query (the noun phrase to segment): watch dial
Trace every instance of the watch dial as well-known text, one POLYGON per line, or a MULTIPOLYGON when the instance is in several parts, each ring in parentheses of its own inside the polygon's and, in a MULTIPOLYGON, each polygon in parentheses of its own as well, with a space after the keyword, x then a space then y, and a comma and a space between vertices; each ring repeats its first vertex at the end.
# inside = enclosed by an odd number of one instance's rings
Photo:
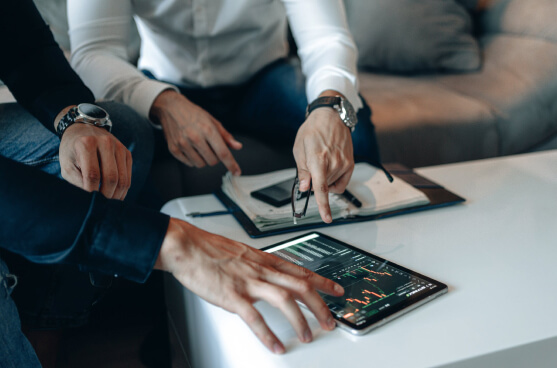
POLYGON ((353 107, 347 100, 343 100, 343 104, 342 105, 346 115, 345 115, 347 118, 347 122, 345 119, 345 121, 349 127, 354 128, 357 123, 357 116, 355 111, 353 107))
POLYGON ((78 106, 81 113, 88 116, 89 117, 97 119, 102 119, 106 118, 107 114, 103 109, 95 105, 91 104, 82 104, 78 106))

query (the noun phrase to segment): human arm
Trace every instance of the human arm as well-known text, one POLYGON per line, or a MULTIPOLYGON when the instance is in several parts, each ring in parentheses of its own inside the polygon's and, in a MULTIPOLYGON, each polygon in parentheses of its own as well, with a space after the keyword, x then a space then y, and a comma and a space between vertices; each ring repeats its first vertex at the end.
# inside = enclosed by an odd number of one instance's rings
POLYGON ((162 127, 171 153, 179 160, 190 166, 201 167, 223 162, 227 169, 236 174, 240 174, 240 168, 229 149, 239 149, 243 146, 210 114, 181 95, 174 86, 147 78, 133 65, 127 60, 126 47, 133 11, 131 1, 127 0, 121 1, 100 0, 89 2, 78 0, 68 0, 69 31, 72 48, 72 65, 91 88, 97 97, 111 99, 128 105, 158 126, 162 127))
MULTIPOLYGON (((357 50, 348 29, 343 5, 340 0, 283 0, 298 49, 298 54, 302 63, 302 69, 306 77, 306 89, 308 101, 311 102, 320 96, 342 96, 351 103, 355 110, 361 108, 362 104, 357 91, 357 50)), ((311 179, 322 219, 326 222, 332 222, 328 200, 328 192, 342 193, 350 179, 354 165, 352 141, 349 129, 345 126, 336 112, 329 108, 319 108, 312 112, 298 131, 293 150, 301 183, 300 190, 307 190, 311 179)))
POLYGON ((71 68, 55 41, 48 27, 45 23, 31 0, 21 0, 3 4, 0 14, 0 42, 3 52, 0 62, 0 77, 20 104, 31 113, 49 130, 54 133, 54 121, 59 112, 68 106, 84 102, 94 102, 94 96, 71 68))
MULTIPOLYGON (((124 200, 131 185, 132 179, 132 156, 129 150, 113 135, 105 129, 88 124, 75 123, 66 128, 61 138, 59 149, 59 158, 62 177, 71 183, 87 191, 100 191, 105 197, 115 199, 124 200)), ((60 112, 53 124, 57 127, 61 119, 75 106, 70 106, 60 112)))
POLYGON ((113 1, 109 0, 84 1, 78 0, 67 0, 69 33, 72 51, 71 60, 72 66, 91 89, 96 97, 123 103, 131 107, 143 117, 148 118, 150 108, 154 100, 164 89, 177 89, 169 84, 160 82, 147 78, 129 61, 126 47, 130 37, 130 25, 133 20, 132 4, 130 0, 113 1))
POLYGON ((242 148, 242 144, 235 139, 213 116, 203 109, 190 101, 184 96, 172 90, 168 90, 161 93, 155 100, 151 108, 150 115, 151 120, 161 124, 170 152, 179 160, 189 166, 194 166, 200 168, 208 165, 212 166, 221 161, 233 175, 241 175, 241 169, 231 153, 230 148, 238 150, 242 148))
MULTIPOLYGON (((0 58, 0 77, 7 85, 18 102, 31 113, 48 129, 54 133, 58 122, 73 105, 86 102, 95 102, 91 92, 71 68, 48 28, 31 0, 21 0, 5 5, 0 13, 0 44, 5 52, 4 57, 0 58)), ((63 135, 60 146, 59 157, 63 177, 71 183, 89 191, 99 190, 108 198, 124 199, 131 184, 131 154, 118 139, 103 129, 74 123, 63 135)))
POLYGON ((69 263, 78 265, 83 270, 93 270, 112 275, 117 274, 134 281, 143 282, 151 272, 167 229, 169 218, 155 211, 135 206, 131 206, 119 201, 107 199, 98 192, 88 193, 53 176, 42 172, 38 169, 21 164, 0 156, 0 217, 2 221, 0 228, 0 247, 23 256, 33 262, 40 263, 69 263))
POLYGON ((295 299, 302 301, 315 315, 323 329, 330 330, 334 328, 335 322, 327 306, 317 293, 317 289, 331 295, 339 296, 345 293, 341 286, 310 271, 272 255, 220 236, 208 233, 182 221, 171 219, 167 236, 164 241, 155 267, 169 271, 186 287, 204 299, 233 313, 238 314, 267 348, 274 353, 281 353, 285 351, 284 346, 269 328, 260 314, 252 304, 258 300, 264 300, 273 306, 280 309, 294 328, 300 340, 306 343, 312 341, 312 333, 295 299))
POLYGON ((139 282, 145 281, 153 267, 170 272, 185 286, 209 302, 240 315, 268 348, 275 352, 284 352, 284 347, 270 330, 252 305, 258 299, 265 300, 284 312, 303 342, 311 341, 311 332, 294 298, 301 300, 313 311, 325 330, 334 328, 334 322, 327 307, 314 289, 340 296, 343 289, 335 290, 335 283, 271 255, 217 235, 208 233, 187 223, 147 209, 108 199, 97 193, 87 193, 37 169, 20 164, 0 156, 0 216, 3 220, 0 226, 0 246, 37 263, 69 263, 79 265, 82 270, 114 274, 139 282), (36 182, 42 182, 42 191, 36 191, 36 182))

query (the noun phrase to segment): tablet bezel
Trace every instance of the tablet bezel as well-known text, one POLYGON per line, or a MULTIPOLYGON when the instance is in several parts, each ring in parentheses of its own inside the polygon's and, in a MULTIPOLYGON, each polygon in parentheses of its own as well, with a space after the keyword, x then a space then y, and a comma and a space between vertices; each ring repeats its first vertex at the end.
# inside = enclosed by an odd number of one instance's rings
POLYGON ((361 253, 387 265, 394 267, 413 276, 420 278, 433 284, 435 288, 430 289, 425 292, 411 296, 406 300, 377 313, 369 318, 364 324, 356 325, 347 320, 342 317, 337 317, 335 313, 331 312, 337 323, 337 325, 355 335, 362 335, 398 317, 435 298, 448 292, 448 286, 443 283, 378 256, 356 247, 330 236, 316 231, 312 231, 271 245, 261 248, 262 251, 266 251, 290 242, 315 234, 347 248, 361 253))

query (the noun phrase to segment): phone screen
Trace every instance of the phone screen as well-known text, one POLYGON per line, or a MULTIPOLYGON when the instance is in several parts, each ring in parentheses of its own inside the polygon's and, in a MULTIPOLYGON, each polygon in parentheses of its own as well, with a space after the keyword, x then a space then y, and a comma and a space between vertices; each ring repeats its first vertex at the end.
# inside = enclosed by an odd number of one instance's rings
POLYGON ((251 192, 251 196, 257 199, 276 207, 280 207, 290 203, 291 201, 292 188, 294 183, 295 178, 291 178, 286 180, 270 186, 251 192))

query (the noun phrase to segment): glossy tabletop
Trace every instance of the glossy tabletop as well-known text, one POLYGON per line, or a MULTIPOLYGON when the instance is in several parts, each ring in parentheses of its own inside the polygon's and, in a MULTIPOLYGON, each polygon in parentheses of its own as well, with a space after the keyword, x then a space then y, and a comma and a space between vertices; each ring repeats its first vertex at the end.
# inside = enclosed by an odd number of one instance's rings
MULTIPOLYGON (((285 343, 287 353, 279 356, 269 353, 239 318, 198 298, 169 277, 165 288, 171 325, 180 346, 176 353, 186 355, 192 367, 425 367, 449 365, 459 367, 496 366, 506 367, 535 366, 555 366, 557 362, 557 185, 557 150, 538 153, 424 168, 417 171, 467 199, 464 204, 369 222, 324 228, 320 231, 399 264, 449 284, 449 293, 363 336, 357 337, 337 328, 331 332, 322 332, 312 316, 306 312, 314 332, 314 341, 309 344, 299 343, 291 327, 280 312, 261 302, 256 304, 271 327, 285 343)), ((226 236, 258 248, 301 234, 294 233, 251 240, 231 215, 213 217, 187 218, 189 222, 206 230, 226 236)), ((183 219, 186 212, 219 210, 224 207, 211 195, 177 199, 166 204, 162 212, 183 219)))

